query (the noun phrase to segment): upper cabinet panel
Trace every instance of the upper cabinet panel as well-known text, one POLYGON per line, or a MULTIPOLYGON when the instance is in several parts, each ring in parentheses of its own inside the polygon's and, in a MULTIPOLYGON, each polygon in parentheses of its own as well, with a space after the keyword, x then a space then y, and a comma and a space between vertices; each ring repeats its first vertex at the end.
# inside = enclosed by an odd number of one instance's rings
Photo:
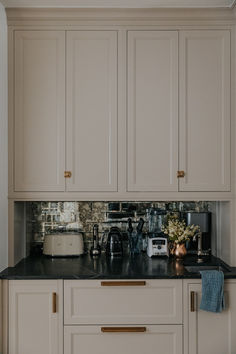
POLYGON ((180 170, 185 170, 185 177, 180 180, 180 191, 230 191, 230 31, 202 31, 186 31, 180 33, 180 124, 179 131, 180 151, 179 155, 180 159, 180 170))
POLYGON ((90 192, 111 191, 117 191, 117 32, 113 31, 69 31, 67 35, 67 152, 66 169, 72 172, 71 178, 67 180, 67 191, 86 191, 90 192))
POLYGON ((14 179, 15 191, 64 191, 65 140, 64 136, 65 122, 65 33, 62 31, 15 31, 15 37, 14 48, 15 74, 14 78, 15 82, 14 134, 15 138, 14 153, 14 179))
POLYGON ((178 191, 176 174, 178 167, 178 33, 174 31, 130 31, 128 34, 128 119, 128 156, 127 160, 128 178, 128 191, 178 191))

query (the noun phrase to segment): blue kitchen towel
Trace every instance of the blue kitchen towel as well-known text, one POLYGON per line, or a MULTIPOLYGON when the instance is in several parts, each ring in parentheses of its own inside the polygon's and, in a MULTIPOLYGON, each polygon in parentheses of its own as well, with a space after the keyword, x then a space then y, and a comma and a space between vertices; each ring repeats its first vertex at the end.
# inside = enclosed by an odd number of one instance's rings
POLYGON ((202 310, 218 313, 221 312, 224 308, 224 275, 222 271, 212 270, 208 270, 210 271, 202 271, 200 272, 202 279, 202 297, 200 307, 201 311, 202 310))

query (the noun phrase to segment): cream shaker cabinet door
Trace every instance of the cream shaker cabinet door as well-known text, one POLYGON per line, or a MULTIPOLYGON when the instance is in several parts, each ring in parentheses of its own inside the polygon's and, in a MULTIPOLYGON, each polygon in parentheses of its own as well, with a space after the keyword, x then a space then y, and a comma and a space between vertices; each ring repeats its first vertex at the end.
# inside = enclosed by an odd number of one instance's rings
POLYGON ((92 280, 65 280, 64 297, 64 324, 69 325, 116 324, 182 324, 182 280, 178 279, 177 280, 157 279, 159 280, 116 281, 110 280, 106 281, 92 280))
POLYGON ((101 354, 150 354, 182 354, 182 325, 163 325, 161 326, 147 326, 142 328, 142 326, 131 327, 118 327, 78 326, 66 326, 65 331, 64 354, 94 354, 92 353, 101 354), (138 332, 138 330, 145 330, 145 332, 138 332))
POLYGON ((185 339, 185 354, 236 354, 236 338, 235 334, 236 322, 236 281, 225 282, 225 295, 226 309, 221 313, 213 313, 200 310, 201 294, 201 284, 188 284, 186 288, 187 296, 186 301, 184 301, 185 307, 185 320, 184 325, 185 331, 184 335, 185 339), (194 305, 191 312, 191 293, 194 298, 194 305))
POLYGON ((64 191, 65 187, 64 173, 65 163, 65 31, 16 31, 14 45, 15 67, 15 90, 14 95, 15 99, 14 118, 14 184, 15 191, 64 191))
POLYGON ((72 172, 71 178, 67 179, 66 187, 67 191, 89 191, 87 192, 117 191, 117 73, 117 31, 68 31, 67 36, 67 137, 66 169, 72 172))
POLYGON ((174 31, 128 31, 128 118, 128 156, 127 160, 128 178, 128 191, 177 191, 178 187, 178 182, 176 176, 178 165, 178 33, 174 31))
POLYGON ((185 171, 185 177, 179 179, 180 191, 230 191, 230 32, 217 30, 213 31, 207 30, 199 31, 187 31, 180 32, 180 122, 179 132, 180 134, 179 140, 180 144, 180 170, 185 171))
POLYGON ((9 354, 63 354, 63 280, 38 280, 34 281, 30 280, 21 280, 15 281, 9 281, 9 354))

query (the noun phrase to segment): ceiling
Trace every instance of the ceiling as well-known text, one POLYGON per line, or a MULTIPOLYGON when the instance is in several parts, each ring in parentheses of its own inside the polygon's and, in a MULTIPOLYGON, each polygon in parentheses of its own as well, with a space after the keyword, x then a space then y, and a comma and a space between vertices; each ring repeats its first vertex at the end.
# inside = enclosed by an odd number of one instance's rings
POLYGON ((236 0, 0 0, 5 7, 44 7, 42 8, 48 7, 79 8, 231 8, 235 6, 236 0))

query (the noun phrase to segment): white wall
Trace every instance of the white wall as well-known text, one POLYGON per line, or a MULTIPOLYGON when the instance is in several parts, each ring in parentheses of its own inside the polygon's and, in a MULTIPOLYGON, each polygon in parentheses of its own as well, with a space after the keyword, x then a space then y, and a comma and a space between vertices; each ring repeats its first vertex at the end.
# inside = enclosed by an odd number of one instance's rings
POLYGON ((7 200, 8 180, 8 160, 7 137, 8 133, 7 126, 7 27, 5 10, 2 4, 0 2, 0 271, 7 266, 8 262, 8 249, 7 245, 8 235, 8 204, 7 200))

